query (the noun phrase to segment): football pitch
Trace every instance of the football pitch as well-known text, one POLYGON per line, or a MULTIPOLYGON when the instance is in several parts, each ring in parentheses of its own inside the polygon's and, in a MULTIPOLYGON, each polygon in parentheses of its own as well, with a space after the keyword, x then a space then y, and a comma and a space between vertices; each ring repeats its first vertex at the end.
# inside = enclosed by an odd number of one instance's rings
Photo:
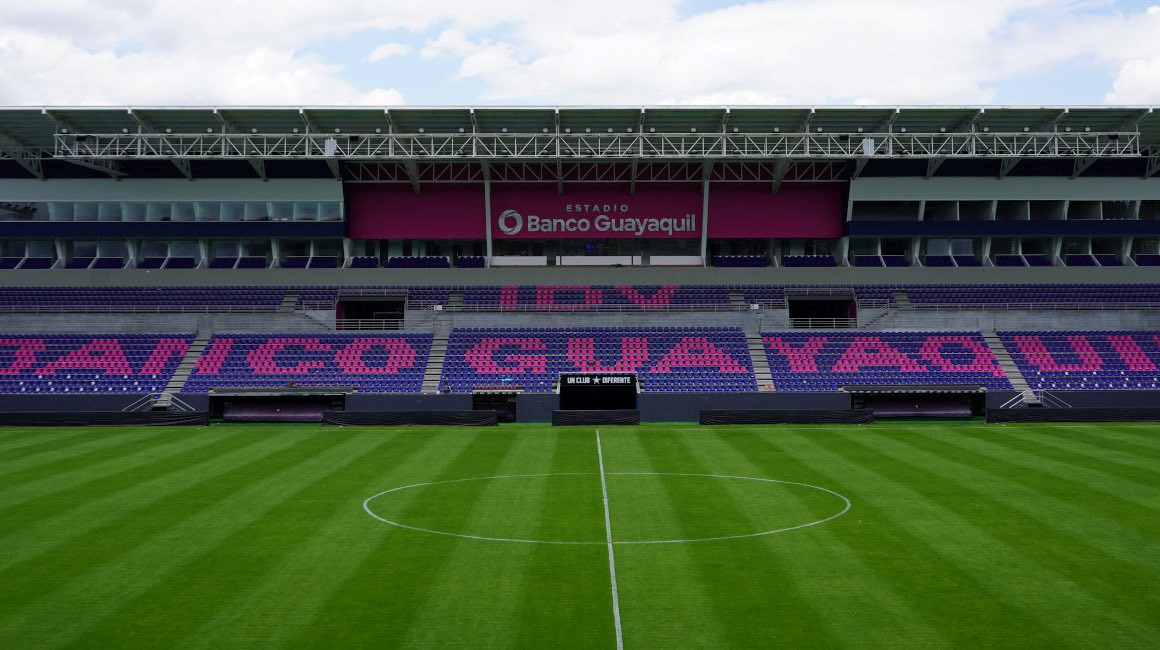
POLYGON ((0 429, 0 648, 516 647, 639 648, 704 647, 1158 647, 1160 637, 1160 427, 1155 424, 988 425, 969 422, 924 422, 862 426, 745 426, 646 425, 641 427, 341 428, 306 425, 218 425, 205 428, 0 429))

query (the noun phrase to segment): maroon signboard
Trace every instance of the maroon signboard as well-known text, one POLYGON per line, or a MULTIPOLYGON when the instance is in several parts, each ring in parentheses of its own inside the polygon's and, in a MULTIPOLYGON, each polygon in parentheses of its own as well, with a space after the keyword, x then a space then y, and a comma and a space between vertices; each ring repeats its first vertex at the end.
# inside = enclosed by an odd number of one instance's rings
POLYGON ((584 239, 635 238, 663 239, 674 238, 701 238, 702 202, 700 187, 696 185, 637 185, 635 195, 627 184, 588 184, 568 186, 561 195, 555 185, 493 185, 491 199, 493 237, 497 239, 547 239, 576 238, 584 239))
POLYGON ((842 184, 783 184, 775 194, 769 184, 731 184, 712 184, 709 194, 709 216, 708 237, 714 238, 837 238, 842 236, 842 227, 845 217, 845 200, 842 184))
MULTIPOLYGON (((701 238, 703 225, 703 198, 699 184, 638 184, 632 193, 628 184, 570 184, 560 194, 555 184, 493 184, 491 196, 492 236, 497 239, 654 239, 701 238)), ((479 239, 485 238, 484 193, 481 185, 426 185, 418 195, 408 184, 351 184, 347 189, 350 236, 357 239, 479 239)), ((709 238, 840 238, 846 209, 842 185, 832 184, 785 184, 774 194, 768 184, 719 184, 709 187, 709 238)))
POLYGON ((423 186, 420 194, 416 194, 410 185, 390 184, 350 184, 346 187, 351 239, 485 239, 484 194, 482 185, 441 185, 431 184, 423 186))

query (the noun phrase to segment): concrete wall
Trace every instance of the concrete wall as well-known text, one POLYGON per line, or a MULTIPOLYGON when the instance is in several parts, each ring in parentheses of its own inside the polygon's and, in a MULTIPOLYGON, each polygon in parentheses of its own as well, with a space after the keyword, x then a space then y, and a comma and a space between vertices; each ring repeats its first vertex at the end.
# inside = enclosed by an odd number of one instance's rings
POLYGON ((729 269, 707 268, 579 268, 543 267, 538 268, 444 269, 340 269, 156 270, 152 271, 135 269, 72 271, 3 271, 3 280, 7 286, 168 286, 397 285, 435 286, 444 285, 542 285, 557 284, 580 285, 654 284, 772 284, 799 285, 822 284, 854 285, 869 284, 1155 283, 1156 269, 1143 267, 1071 268, 1060 267, 986 268, 785 268, 729 269))

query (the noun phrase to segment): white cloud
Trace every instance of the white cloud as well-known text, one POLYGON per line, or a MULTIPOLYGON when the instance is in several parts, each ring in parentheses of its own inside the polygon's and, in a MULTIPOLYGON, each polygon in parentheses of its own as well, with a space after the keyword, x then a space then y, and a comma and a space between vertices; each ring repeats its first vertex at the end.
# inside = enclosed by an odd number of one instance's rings
POLYGON ((396 56, 404 55, 410 52, 410 46, 400 43, 386 43, 377 47, 368 55, 367 60, 371 62, 375 62, 387 59, 396 56))
MULTIPOLYGON (((280 0, 276 10, 253 0, 42 0, 0 4, 0 104, 399 104, 405 100, 398 88, 382 87, 378 78, 358 77, 358 65, 376 61, 386 67, 415 50, 427 65, 450 64, 455 76, 426 81, 443 92, 456 81, 471 80, 484 94, 462 97, 461 104, 484 101, 551 104, 786 104, 859 103, 863 104, 986 103, 1003 100, 994 87, 1078 63, 1106 71, 1114 86, 1073 89, 1078 102, 1157 102, 1160 84, 1160 7, 1124 9, 1110 0, 819 0, 764 0, 682 16, 679 0, 554 0, 547 11, 542 0, 426 0, 420 3, 373 0, 280 0), (333 45, 366 33, 381 35, 381 44, 355 61, 336 60, 333 45)), ((424 87, 406 90, 421 103, 424 87)))
POLYGON ((1124 105, 1143 104, 1160 104, 1160 55, 1147 59, 1137 59, 1126 62, 1119 71, 1114 83, 1113 89, 1106 97, 1107 103, 1124 105))

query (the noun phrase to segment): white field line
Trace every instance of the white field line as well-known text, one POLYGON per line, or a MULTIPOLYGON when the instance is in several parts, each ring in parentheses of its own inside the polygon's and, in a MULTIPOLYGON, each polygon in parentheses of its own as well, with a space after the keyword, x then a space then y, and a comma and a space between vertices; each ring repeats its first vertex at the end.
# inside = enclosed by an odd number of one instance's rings
POLYGON ((615 629, 617 650, 624 650, 623 637, 619 604, 619 599, 615 565, 615 556, 611 525, 608 493, 607 489, 601 442, 599 430, 596 430, 596 438, 603 502, 604 516, 607 548, 608 552, 613 614, 615 629))
MULTIPOLYGON (((819 486, 797 482, 755 477, 693 473, 638 472, 604 472, 602 478, 608 476, 667 476, 741 480, 773 484, 789 485, 812 489, 831 494, 842 501, 843 509, 825 518, 792 526, 755 532, 703 538, 655 540, 626 540, 614 541, 613 545, 636 545, 681 544, 733 540, 773 535, 823 524, 846 514, 851 508, 850 500, 838 492, 819 486)), ((568 472, 570 473, 526 474, 468 478, 419 483, 393 488, 368 497, 363 503, 364 512, 376 520, 401 528, 420 532, 473 540, 518 543, 558 545, 590 545, 607 544, 607 541, 577 541, 522 539, 497 537, 450 532, 409 525, 383 516, 375 512, 371 505, 374 500, 387 495, 409 489, 438 485, 488 480, 530 478, 547 478, 561 476, 593 476, 597 473, 585 472, 568 472)))

